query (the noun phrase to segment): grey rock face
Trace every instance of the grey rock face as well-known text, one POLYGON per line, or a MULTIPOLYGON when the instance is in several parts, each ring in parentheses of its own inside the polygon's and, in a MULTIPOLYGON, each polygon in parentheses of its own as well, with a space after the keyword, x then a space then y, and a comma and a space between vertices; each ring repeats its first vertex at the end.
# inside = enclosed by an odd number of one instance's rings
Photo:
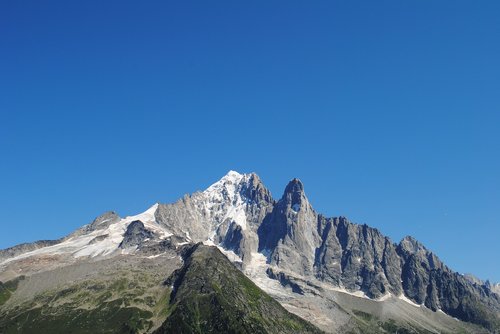
POLYGON ((151 231, 145 229, 144 225, 141 221, 137 220, 131 223, 128 227, 124 236, 123 240, 120 244, 119 247, 123 249, 133 247, 139 247, 143 245, 147 240, 155 238, 155 234, 151 231))
POLYGON ((304 294, 304 290, 300 287, 300 285, 295 282, 294 283, 294 278, 280 271, 276 272, 271 268, 267 268, 266 272, 269 277, 273 279, 278 280, 283 287, 289 287, 295 293, 301 294, 302 295, 304 294))
POLYGON ((220 226, 227 232, 219 232, 218 242, 217 243, 222 245, 226 249, 234 251, 236 254, 240 254, 242 249, 244 241, 243 231, 241 227, 233 222, 228 226, 230 227, 220 226))
POLYGON ((199 204, 201 195, 199 192, 192 195, 185 195, 183 198, 172 204, 159 204, 158 208, 155 214, 156 221, 176 235, 188 238, 195 242, 206 240, 210 232, 210 225, 206 223, 208 219, 208 212, 205 212, 199 204))
POLYGON ((270 254, 269 259, 270 263, 286 271, 294 272, 301 276, 314 276, 319 279, 354 291, 362 290, 369 296, 374 298, 379 297, 388 292, 398 295, 402 292, 400 259, 396 251, 396 247, 388 238, 383 236, 378 230, 350 223, 344 217, 328 219, 317 214, 313 209, 305 195, 303 185, 299 180, 295 179, 289 183, 281 200, 276 203, 272 212, 264 220, 259 228, 259 250, 270 254))
POLYGON ((73 237, 76 237, 90 233, 94 231, 103 230, 107 228, 112 224, 119 222, 121 218, 118 214, 113 211, 108 211, 94 219, 91 223, 83 226, 64 238, 59 240, 63 241, 73 237))
POLYGON ((251 203, 262 204, 266 206, 275 202, 270 192, 264 185, 256 173, 252 173, 249 178, 249 182, 242 185, 240 192, 244 198, 248 199, 251 203))
POLYGON ((187 241, 194 242, 212 241, 216 244, 221 244, 234 252, 243 259, 250 259, 250 254, 257 251, 258 243, 256 232, 261 223, 272 210, 274 202, 269 191, 262 183, 259 177, 255 174, 242 175, 231 171, 229 174, 203 192, 198 192, 190 196, 186 195, 180 200, 173 204, 160 204, 155 214, 156 221, 174 234, 185 237, 187 241))
POLYGON ((259 251, 269 255, 268 261, 276 269, 268 270, 269 277, 276 279, 284 286, 288 286, 300 293, 296 285, 294 288, 292 273, 300 277, 311 277, 351 291, 362 291, 371 298, 377 298, 389 293, 398 296, 403 293, 411 300, 435 311, 439 310, 463 320, 480 324, 491 330, 497 327, 500 304, 497 294, 485 284, 476 284, 447 268, 436 255, 426 249, 422 244, 410 237, 404 238, 399 245, 395 244, 376 229, 351 223, 345 217, 333 218, 326 218, 315 213, 305 196, 302 183, 295 179, 289 183, 282 198, 274 204, 273 210, 263 220, 258 230, 259 244, 259 251))
POLYGON ((285 269, 295 271, 302 275, 308 275, 312 274, 316 249, 320 246, 321 242, 317 227, 318 217, 316 213, 312 208, 304 192, 303 185, 298 179, 294 179, 288 184, 282 197, 276 204, 271 214, 264 221, 259 230, 259 250, 266 250, 270 251, 270 263, 285 269))
POLYGON ((441 310, 446 313, 462 320, 479 324, 491 330, 495 330, 496 326, 500 326, 500 297, 489 289, 487 285, 474 281, 451 270, 440 261, 438 257, 427 249, 412 237, 407 237, 402 240, 397 249, 403 264, 401 277, 405 294, 416 303, 422 304, 434 311, 441 310))
POLYGON ((98 217, 89 225, 87 230, 90 231, 106 229, 108 227, 112 224, 118 222, 121 218, 116 212, 112 211, 108 211, 98 217))
POLYGON ((485 282, 480 279, 472 274, 468 273, 467 273, 462 276, 470 282, 474 284, 481 285, 485 285, 490 282, 485 282))
POLYGON ((500 323, 498 318, 500 299, 497 295, 482 287, 472 284, 462 276, 448 270, 437 269, 430 272, 428 279, 429 283, 427 288, 428 292, 423 305, 433 310, 441 309, 446 313, 462 320, 479 324, 493 331, 499 330, 500 323))
POLYGON ((376 298, 389 292, 398 296, 402 291, 400 280, 400 259, 396 252, 396 248, 389 238, 385 237, 377 230, 364 225, 351 224, 345 217, 329 219, 320 217, 323 244, 317 249, 315 266, 317 277, 321 279, 354 291, 360 290, 366 293, 369 297, 376 298))

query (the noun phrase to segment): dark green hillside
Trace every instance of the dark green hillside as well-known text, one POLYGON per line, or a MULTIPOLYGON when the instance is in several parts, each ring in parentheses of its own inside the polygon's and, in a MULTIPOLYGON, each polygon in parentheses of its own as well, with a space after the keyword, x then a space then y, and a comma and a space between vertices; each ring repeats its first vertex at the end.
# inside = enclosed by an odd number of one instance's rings
POLYGON ((159 334, 168 333, 290 333, 321 333, 321 331, 309 323, 285 310, 280 304, 260 289, 249 279, 245 276, 216 248, 197 244, 185 256, 185 265, 173 274, 170 281, 174 286, 174 290, 171 295, 168 318, 155 333, 159 334))
POLYGON ((25 278, 23 277, 25 276, 21 276, 9 281, 4 283, 0 281, 0 306, 4 304, 9 299, 12 294, 17 288, 19 281, 20 281, 25 278))
POLYGON ((64 333, 80 334, 99 333, 129 333, 131 334, 143 332, 149 328, 152 323, 148 320, 154 315, 150 312, 141 310, 135 307, 122 307, 122 300, 117 300, 112 302, 105 302, 95 309, 89 310, 74 308, 56 310, 52 310, 42 307, 24 311, 9 319, 4 319, 0 325, 0 329, 1 333, 10 334, 20 333, 27 334, 34 334, 51 333, 55 334, 64 333))
MULTIPOLYGON (((114 272, 114 276, 109 279, 105 277, 98 281, 90 280, 76 283, 35 295, 32 299, 6 307, 0 307, 0 333, 5 334, 15 333, 32 334, 87 334, 107 333, 111 334, 126 333, 145 333, 151 330, 155 322, 161 324, 166 317, 165 310, 157 307, 157 305, 164 305, 168 302, 169 289, 161 286, 161 281, 156 280, 154 276, 144 272, 130 270, 126 272, 114 272)), ((0 296, 8 301, 15 292, 15 282, 11 281, 0 285, 0 296)))

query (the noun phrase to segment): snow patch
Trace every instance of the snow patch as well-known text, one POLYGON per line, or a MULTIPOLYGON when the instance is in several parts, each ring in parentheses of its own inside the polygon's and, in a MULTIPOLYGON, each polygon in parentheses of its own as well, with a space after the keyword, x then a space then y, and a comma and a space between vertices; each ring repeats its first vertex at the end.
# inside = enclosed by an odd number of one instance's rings
POLYGON ((379 301, 384 301, 390 299, 393 295, 390 293, 386 293, 386 294, 374 300, 379 301))
POLYGON ((155 214, 159 204, 155 204, 143 213, 133 216, 129 216, 109 225, 106 229, 96 230, 86 234, 72 237, 59 244, 41 248, 33 251, 27 252, 18 256, 8 259, 1 263, 2 265, 10 262, 35 256, 46 255, 55 255, 68 254, 75 258, 86 257, 106 256, 118 251, 118 247, 122 240, 127 228, 133 221, 139 220, 144 223, 145 228, 154 232, 164 238, 173 235, 156 223, 155 214), (95 241, 96 238, 101 238, 103 240, 95 241))
POLYGON ((288 296, 289 294, 281 285, 278 280, 272 279, 267 275, 266 271, 268 267, 268 256, 262 253, 252 252, 250 261, 244 265, 243 271, 245 275, 251 279, 257 286, 266 292, 274 296, 288 296))
POLYGON ((214 224, 211 230, 216 231, 219 226, 224 223, 237 223, 244 231, 247 227, 246 207, 247 201, 241 195, 242 186, 251 179, 249 174, 240 174, 234 171, 231 171, 217 182, 213 184, 201 193, 203 197, 204 212, 214 224))
MULTIPOLYGON (((351 295, 357 297, 361 298, 370 299, 364 292, 359 290, 357 291, 350 291, 342 287, 327 286, 327 289, 351 295)), ((325 284, 322 284, 322 287, 325 287, 325 284)))
POLYGON ((151 259, 159 257, 164 254, 162 253, 159 254, 148 256, 145 258, 151 259))
POLYGON ((452 318, 457 321, 461 321, 457 318, 455 317, 453 317, 450 315, 444 312, 443 310, 439 309, 435 312, 440 313, 444 315, 446 315, 452 318))
MULTIPOLYGON (((158 207, 158 202, 143 213, 133 216, 129 216, 119 221, 118 223, 110 225, 105 231, 108 236, 106 239, 84 248, 73 253, 75 258, 86 256, 95 257, 101 255, 103 256, 108 255, 117 250, 120 243, 122 242, 124 234, 129 225, 134 221, 140 220, 146 229, 154 232, 159 235, 161 239, 165 239, 173 234, 169 232, 156 223, 155 217, 155 213, 158 207)), ((134 251, 135 249, 122 251, 122 254, 128 254, 134 251)))
POLYGON ((242 263, 243 261, 234 251, 228 250, 225 249, 220 246, 217 246, 217 247, 231 262, 235 262, 242 263))
POLYGON ((398 298, 401 300, 405 301, 407 303, 416 307, 420 307, 423 305, 420 305, 414 302, 408 298, 403 294, 401 294, 398 298))

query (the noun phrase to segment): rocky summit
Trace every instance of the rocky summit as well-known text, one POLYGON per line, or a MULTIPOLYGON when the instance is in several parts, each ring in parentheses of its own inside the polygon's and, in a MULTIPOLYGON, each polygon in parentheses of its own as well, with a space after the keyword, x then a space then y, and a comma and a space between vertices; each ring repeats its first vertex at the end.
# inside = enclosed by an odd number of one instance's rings
POLYGON ((157 203, 141 214, 123 218, 114 212, 106 213, 62 239, 18 245, 0 252, 0 333, 310 333, 323 331, 330 333, 500 333, 500 298, 498 285, 454 272, 433 253, 412 237, 406 237, 397 244, 371 226, 354 224, 344 217, 326 217, 316 212, 306 196, 304 184, 298 179, 291 180, 277 201, 256 174, 242 174, 232 171, 205 190, 185 196, 174 203, 157 203))

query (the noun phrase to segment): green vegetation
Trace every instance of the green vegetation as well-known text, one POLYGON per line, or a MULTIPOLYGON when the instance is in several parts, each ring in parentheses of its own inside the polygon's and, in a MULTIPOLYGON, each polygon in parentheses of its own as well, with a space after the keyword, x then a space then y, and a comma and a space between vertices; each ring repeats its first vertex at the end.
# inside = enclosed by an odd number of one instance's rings
POLYGON ((20 313, 11 318, 6 317, 0 318, 0 332, 7 334, 12 333, 24 333, 28 334, 49 333, 72 333, 76 334, 93 333, 139 333, 151 328, 152 323, 149 319, 154 315, 150 312, 141 310, 137 308, 122 308, 122 300, 115 300, 113 301, 104 303, 95 309, 89 310, 74 308, 61 307, 56 310, 49 307, 42 307, 26 310, 20 313))
POLYGON ((396 334, 431 334, 431 332, 422 328, 416 328, 408 324, 404 324, 398 323, 395 320, 391 319, 384 321, 373 315, 359 310, 352 310, 354 317, 354 328, 347 333, 352 334, 356 333, 371 334, 383 334, 387 333, 396 334))
POLYGON ((268 333, 320 333, 321 331, 309 323, 285 310, 280 304, 260 289, 249 279, 245 276, 216 248, 198 245, 185 261, 185 265, 172 278, 175 288, 170 302, 168 318, 155 333, 268 333))
POLYGON ((447 310, 449 314, 458 318, 484 327, 495 333, 500 332, 500 318, 492 312, 482 303, 476 297, 471 295, 467 295, 461 299, 459 304, 455 308, 451 308, 447 310))
POLYGON ((366 313, 362 311, 356 310, 351 311, 358 317, 364 321, 368 322, 374 319, 374 316, 368 313, 366 313))
MULTIPOLYGON (((168 288, 162 286, 161 281, 147 273, 139 271, 135 272, 128 271, 116 273, 99 281, 92 280, 82 281, 58 290, 50 291, 37 295, 31 300, 19 305, 0 310, 0 333, 6 334, 13 333, 70 333, 74 334, 93 333, 144 333, 150 331, 156 323, 161 323, 167 316, 163 307, 159 307, 160 304, 166 305, 170 292, 168 288)), ((9 282, 0 285, 0 292, 1 300, 8 299, 17 286, 14 282, 9 282)))
POLYGON ((12 280, 8 281, 4 283, 0 281, 0 306, 1 306, 7 302, 10 298, 12 294, 13 293, 14 293, 18 286, 19 282, 25 278, 23 275, 12 280))

